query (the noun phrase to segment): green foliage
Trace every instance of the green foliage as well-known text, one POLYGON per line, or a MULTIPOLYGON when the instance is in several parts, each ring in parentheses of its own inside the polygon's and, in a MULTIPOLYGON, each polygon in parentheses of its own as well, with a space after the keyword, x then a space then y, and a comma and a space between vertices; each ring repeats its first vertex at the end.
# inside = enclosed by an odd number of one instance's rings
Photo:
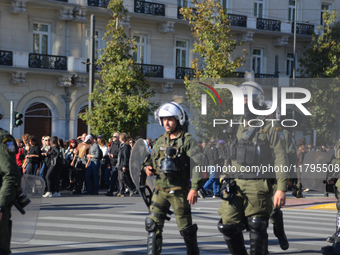
POLYGON ((113 132, 123 132, 136 134, 148 124, 148 117, 155 106, 149 103, 149 99, 155 95, 155 90, 149 90, 150 86, 140 69, 134 62, 131 53, 137 50, 133 40, 129 39, 124 32, 123 27, 118 25, 117 22, 126 16, 127 10, 124 8, 122 0, 111 0, 109 7, 112 11, 113 17, 107 26, 107 32, 105 33, 106 47, 96 64, 102 68, 99 74, 101 79, 96 81, 93 92, 89 97, 93 104, 90 114, 87 112, 79 117, 91 125, 91 132, 96 135, 101 134, 106 138, 110 138, 113 132))
MULTIPOLYGON (((232 77, 236 77, 233 72, 244 63, 244 56, 231 59, 231 53, 241 44, 234 39, 229 26, 230 25, 226 10, 221 7, 220 2, 215 0, 198 1, 194 0, 196 12, 191 8, 181 8, 180 12, 183 16, 184 20, 188 20, 192 30, 192 34, 195 39, 193 52, 199 55, 200 59, 197 58, 192 61, 192 68, 195 72, 195 78, 202 80, 206 80, 209 85, 214 86, 221 78, 232 77)), ((189 121, 197 127, 197 135, 201 138, 209 137, 218 130, 212 128, 212 119, 220 117, 224 119, 228 119, 232 118, 232 102, 231 93, 227 90, 217 90, 223 101, 223 106, 216 107, 211 98, 208 98, 208 114, 204 116, 196 113, 195 118, 191 118, 189 121)), ((200 110, 201 104, 201 97, 202 91, 197 87, 204 88, 205 87, 189 80, 185 76, 185 83, 187 91, 187 97, 192 109, 200 110)), ((241 53, 245 53, 244 49, 241 53)))
POLYGON ((312 115, 311 117, 304 117, 302 122, 304 130, 311 134, 311 129, 317 130, 317 144, 331 144, 334 139, 339 128, 340 108, 340 90, 338 78, 340 71, 340 23, 335 21, 337 15, 337 11, 327 12, 326 11, 323 16, 325 27, 324 25, 323 31, 319 30, 320 35, 313 35, 310 45, 305 46, 303 57, 299 60, 301 68, 299 71, 306 77, 317 78, 331 78, 329 79, 316 79, 312 82, 302 82, 303 86, 311 92, 311 99, 308 104, 308 108, 312 115))

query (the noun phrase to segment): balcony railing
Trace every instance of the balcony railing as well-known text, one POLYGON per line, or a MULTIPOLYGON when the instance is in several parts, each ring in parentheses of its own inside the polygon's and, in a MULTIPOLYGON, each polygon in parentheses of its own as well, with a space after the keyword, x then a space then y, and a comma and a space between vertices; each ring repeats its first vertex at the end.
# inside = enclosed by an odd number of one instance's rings
POLYGON ((13 52, 9 51, 0 51, 0 65, 12 66, 13 64, 13 52))
MULTIPOLYGON (((296 33, 299 34, 312 35, 314 32, 314 25, 300 23, 296 23, 296 33)), ((292 23, 291 32, 294 33, 294 22, 292 23)))
POLYGON ((230 25, 234 26, 247 27, 247 16, 242 15, 228 14, 227 14, 229 21, 230 25))
POLYGON ((28 64, 30 68, 37 68, 50 69, 63 70, 67 70, 67 58, 66 56, 62 56, 48 55, 31 53, 29 55, 28 64))
POLYGON ((143 1, 141 0, 135 0, 134 5, 134 12, 139 13, 149 14, 154 15, 165 16, 165 5, 163 4, 156 3, 143 1))
POLYGON ((57 1, 64 2, 68 2, 68 0, 54 0, 57 1))
POLYGON ((164 66, 160 65, 141 64, 135 64, 138 66, 140 66, 142 73, 146 76, 150 77, 154 77, 163 78, 164 76, 164 66))
MULTIPOLYGON (((182 19, 182 21, 184 17, 183 16, 180 12, 180 10, 182 7, 183 6, 178 6, 177 17, 178 19, 182 19)), ((192 12, 197 15, 197 9, 193 8, 192 7, 192 12)), ((184 8, 186 8, 185 6, 184 8)))
POLYGON ((182 67, 176 67, 176 79, 184 79, 185 76, 189 76, 189 80, 193 78, 194 78, 194 69, 182 67))
POLYGON ((267 74, 255 73, 255 78, 260 79, 262 80, 258 81, 256 81, 260 83, 260 85, 265 85, 277 87, 278 85, 278 76, 277 76, 274 74, 267 74))
POLYGON ((108 4, 109 4, 110 0, 88 0, 88 6, 93 6, 107 8, 108 4))
POLYGON ((261 18, 257 18, 257 21, 256 28, 259 29, 274 31, 281 31, 281 21, 277 20, 265 19, 261 18))

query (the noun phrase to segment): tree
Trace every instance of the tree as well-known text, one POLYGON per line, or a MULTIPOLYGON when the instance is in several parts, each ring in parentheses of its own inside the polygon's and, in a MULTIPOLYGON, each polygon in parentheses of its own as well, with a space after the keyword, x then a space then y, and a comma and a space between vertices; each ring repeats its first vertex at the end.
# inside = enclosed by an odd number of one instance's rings
POLYGON ((308 104, 308 108, 313 116, 304 117, 302 122, 304 130, 311 133, 311 128, 317 130, 317 140, 318 144, 329 144, 333 142, 335 137, 340 138, 340 133, 337 134, 340 127, 340 88, 338 78, 340 71, 340 23, 335 21, 337 15, 337 11, 327 12, 323 14, 324 25, 323 30, 319 29, 319 35, 312 35, 312 40, 310 44, 306 46, 302 57, 299 61, 300 65, 300 71, 304 77, 314 78, 312 79, 301 79, 300 87, 302 86, 311 92, 311 99, 308 104))
POLYGON ((112 10, 112 19, 107 26, 107 32, 105 33, 106 47, 96 64, 101 67, 99 74, 101 79, 96 81, 93 92, 88 98, 93 101, 93 107, 90 112, 80 115, 80 118, 84 120, 91 125, 91 132, 96 135, 101 134, 106 138, 111 137, 113 131, 132 133, 136 133, 148 124, 148 117, 154 109, 155 105, 151 104, 148 99, 154 96, 155 91, 150 89, 149 83, 143 74, 140 67, 135 64, 131 53, 137 50, 134 40, 128 39, 122 26, 118 26, 117 22, 125 17, 128 11, 124 8, 122 0, 111 0, 108 8, 112 10))
MULTIPOLYGON (((192 69, 194 69, 194 77, 204 82, 205 81, 212 86, 223 78, 232 77, 236 77, 234 73, 244 62, 244 56, 231 58, 232 53, 241 43, 235 40, 231 31, 228 16, 225 9, 222 8, 219 1, 213 0, 200 1, 194 0, 195 10, 191 8, 181 8, 181 13, 185 19, 189 21, 193 36, 196 40, 193 46, 193 52, 198 54, 200 58, 195 58, 192 62, 192 69)), ((208 100, 208 104, 209 114, 205 115, 191 113, 191 123, 197 127, 197 135, 202 138, 210 137, 214 133, 220 133, 225 126, 214 129, 212 129, 212 123, 214 118, 219 118, 228 119, 232 118, 231 109, 232 111, 232 100, 231 93, 227 90, 220 90, 216 89, 223 101, 223 105, 216 107, 214 100, 208 100)), ((201 105, 201 98, 202 90, 206 89, 205 85, 193 81, 189 81, 189 77, 185 77, 185 83, 187 91, 187 97, 192 111, 200 109, 201 105)), ((246 51, 242 49, 242 54, 246 51)))

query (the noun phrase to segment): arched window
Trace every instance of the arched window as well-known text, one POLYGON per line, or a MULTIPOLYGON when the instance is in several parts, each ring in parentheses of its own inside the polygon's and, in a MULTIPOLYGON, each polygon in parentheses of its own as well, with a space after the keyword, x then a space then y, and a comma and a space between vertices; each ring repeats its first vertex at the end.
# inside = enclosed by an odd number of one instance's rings
POLYGON ((27 109, 24 116, 25 117, 24 122, 24 133, 28 133, 28 134, 36 136, 38 140, 39 141, 42 136, 46 135, 51 136, 51 130, 52 116, 51 111, 48 107, 48 106, 43 103, 32 103, 27 109))
MULTIPOLYGON (((83 133, 87 133, 88 126, 87 126, 86 122, 81 119, 80 118, 77 114, 77 137, 82 135, 83 133)), ((86 105, 84 106, 80 109, 79 114, 85 113, 87 108, 89 107, 86 105)))

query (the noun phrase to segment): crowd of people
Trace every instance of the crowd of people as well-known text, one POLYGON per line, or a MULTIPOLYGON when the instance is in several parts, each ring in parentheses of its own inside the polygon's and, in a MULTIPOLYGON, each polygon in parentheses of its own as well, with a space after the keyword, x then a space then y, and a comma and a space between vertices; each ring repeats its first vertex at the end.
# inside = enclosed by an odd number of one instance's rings
MULTIPOLYGON (((98 136, 83 134, 76 139, 64 141, 56 136, 43 136, 40 143, 34 135, 24 134, 21 139, 16 139, 18 150, 16 157, 17 164, 24 174, 37 175, 44 179, 46 183, 46 187, 44 197, 61 197, 60 190, 67 189, 74 195, 82 194, 87 195, 98 195, 99 189, 109 189, 104 195, 123 197, 127 194, 132 196, 138 193, 135 186, 132 181, 129 172, 129 166, 130 152, 135 143, 135 138, 128 138, 126 133, 120 133, 115 132, 112 137, 106 142, 104 138, 100 135, 98 136)), ((157 140, 145 139, 151 152, 153 144, 157 140)))

